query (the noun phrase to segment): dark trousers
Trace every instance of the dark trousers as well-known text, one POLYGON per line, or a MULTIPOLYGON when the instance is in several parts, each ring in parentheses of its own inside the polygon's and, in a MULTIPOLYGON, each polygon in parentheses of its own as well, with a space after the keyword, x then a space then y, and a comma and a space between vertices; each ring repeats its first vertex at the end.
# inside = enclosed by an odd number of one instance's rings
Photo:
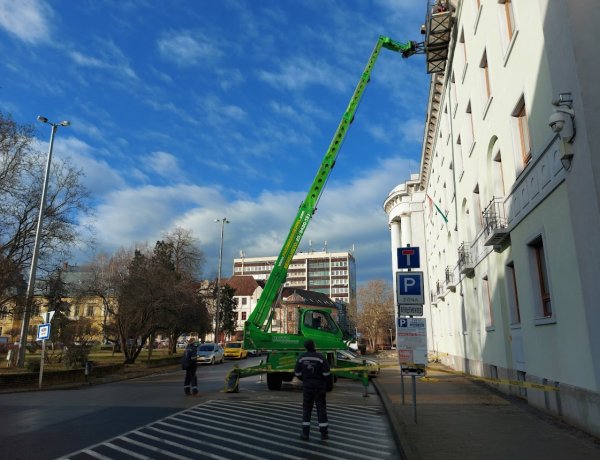
POLYGON ((326 406, 326 392, 325 388, 303 388, 303 419, 302 426, 304 434, 308 434, 310 430, 310 424, 313 406, 316 405, 318 421, 319 423, 319 429, 321 433, 328 433, 328 422, 326 406))
POLYGON ((196 374, 197 366, 192 364, 186 371, 184 383, 184 392, 187 394, 194 393, 192 394, 197 394, 198 392, 197 382, 197 378, 196 374))

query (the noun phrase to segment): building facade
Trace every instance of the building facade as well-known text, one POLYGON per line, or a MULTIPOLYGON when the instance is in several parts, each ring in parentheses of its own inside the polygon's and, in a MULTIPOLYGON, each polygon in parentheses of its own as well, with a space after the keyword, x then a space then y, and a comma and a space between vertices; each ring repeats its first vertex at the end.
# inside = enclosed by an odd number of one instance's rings
MULTIPOLYGON (((297 288, 324 294, 336 302, 352 305, 356 304, 356 262, 351 252, 330 253, 323 250, 318 252, 298 252, 293 258, 288 270, 287 278, 284 286, 297 288)), ((234 259, 233 270, 233 275, 249 275, 258 280, 267 280, 277 258, 275 255, 266 257, 240 258, 234 259)))
POLYGON ((523 397, 533 405, 552 412, 596 436, 600 435, 600 336, 595 330, 600 323, 599 295, 600 247, 600 91, 596 82, 600 64, 596 48, 600 10, 594 0, 464 0, 450 3, 447 57, 443 70, 432 75, 420 173, 394 189, 383 203, 389 217, 392 250, 407 243, 424 248, 427 301, 424 310, 430 314, 430 350, 441 361, 459 371, 506 382, 497 388, 523 397))

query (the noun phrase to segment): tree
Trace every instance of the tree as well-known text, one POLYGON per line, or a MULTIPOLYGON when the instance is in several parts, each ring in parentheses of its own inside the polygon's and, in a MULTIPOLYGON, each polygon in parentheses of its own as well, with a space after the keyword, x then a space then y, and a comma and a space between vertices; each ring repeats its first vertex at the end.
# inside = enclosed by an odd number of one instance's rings
POLYGON ((237 314, 236 307, 237 309, 237 304, 234 298, 235 290, 227 284, 221 286, 220 301, 220 311, 219 316, 220 322, 220 326, 219 330, 223 333, 231 336, 236 330, 237 314))
MULTIPOLYGON (((7 306, 13 309, 23 303, 23 295, 24 283, 22 275, 31 262, 42 190, 42 185, 47 157, 45 153, 34 150, 32 146, 34 132, 32 125, 18 125, 11 117, 0 112, 0 306, 7 306)), ((68 159, 54 159, 51 170, 44 219, 40 240, 39 269, 49 271, 56 260, 65 260, 71 246, 83 236, 80 216, 91 213, 87 205, 88 192, 82 182, 83 172, 74 168, 68 159)))
POLYGON ((198 246, 198 240, 192 236, 191 231, 177 226, 173 231, 164 235, 164 241, 172 246, 172 256, 175 271, 181 276, 195 279, 199 278, 205 258, 203 253, 198 246))
POLYGON ((369 343, 370 349, 375 349, 377 345, 382 338, 387 336, 388 329, 395 328, 394 321, 393 296, 390 286, 382 280, 372 280, 358 290, 358 300, 361 308, 358 314, 358 326, 369 343))
MULTIPOLYGON (((182 332, 196 329, 200 333, 205 333, 208 327, 208 314, 205 307, 204 299, 199 296, 197 284, 193 282, 191 273, 177 272, 176 266, 177 260, 175 246, 171 241, 157 241, 152 254, 143 254, 140 250, 136 250, 116 288, 117 306, 111 310, 111 324, 117 336, 125 356, 125 363, 134 363, 146 341, 152 343, 156 333, 163 333, 171 338, 171 349, 174 350, 176 337, 182 332)), ((179 256, 186 256, 180 251, 179 256)))

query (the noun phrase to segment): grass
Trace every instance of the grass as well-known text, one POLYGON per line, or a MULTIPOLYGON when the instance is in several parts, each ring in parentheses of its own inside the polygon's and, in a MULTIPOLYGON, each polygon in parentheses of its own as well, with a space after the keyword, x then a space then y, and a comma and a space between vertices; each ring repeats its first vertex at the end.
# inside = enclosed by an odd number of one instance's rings
MULTIPOLYGON (((110 364, 122 364, 124 361, 124 353, 113 353, 112 350, 101 350, 97 347, 92 349, 87 359, 93 361, 95 365, 110 364)), ((51 350, 46 350, 46 356, 51 362, 46 361, 44 364, 44 370, 65 370, 64 363, 55 362, 58 358, 58 352, 54 352, 54 357, 51 350)), ((171 356, 181 356, 184 350, 176 350, 175 354, 169 354, 167 349, 154 349, 152 352, 151 361, 159 360, 171 356)), ((0 357, 0 375, 5 374, 18 373, 23 372, 23 368, 10 367, 6 367, 6 355, 0 357)), ((140 352, 134 365, 127 365, 133 367, 142 366, 148 359, 149 350, 145 349, 140 352)), ((32 353, 26 352, 25 361, 36 360, 40 361, 41 355, 41 349, 32 353)))

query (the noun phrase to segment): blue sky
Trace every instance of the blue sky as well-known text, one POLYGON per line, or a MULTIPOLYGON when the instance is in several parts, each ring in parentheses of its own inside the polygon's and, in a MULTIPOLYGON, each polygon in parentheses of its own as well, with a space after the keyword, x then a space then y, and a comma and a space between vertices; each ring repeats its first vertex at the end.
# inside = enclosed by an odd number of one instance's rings
MULTIPOLYGON (((0 0, 0 110, 21 123, 34 123, 38 114, 55 121, 70 120, 73 125, 58 130, 54 147, 55 155, 67 158, 84 171, 95 214, 90 223, 96 228, 97 251, 110 251, 148 241, 151 246, 161 235, 177 226, 192 230, 206 256, 205 277, 216 273, 221 228, 213 219, 226 217, 232 222, 225 227, 223 276, 231 275, 232 261, 243 250, 247 257, 277 255, 297 210, 317 170, 379 35, 385 35, 399 41, 421 40, 419 30, 426 13, 426 0, 198 0, 194 1, 0 0)), ((389 192, 419 169, 429 80, 422 55, 403 60, 400 55, 384 49, 373 71, 372 78, 300 250, 322 249, 326 240, 328 251, 347 251, 354 246, 359 283, 374 279, 391 280, 390 239, 382 204, 389 192)), ((45 152, 50 131, 47 125, 37 124, 38 147, 45 152)), ((77 253, 80 263, 93 255, 90 250, 77 253)))

